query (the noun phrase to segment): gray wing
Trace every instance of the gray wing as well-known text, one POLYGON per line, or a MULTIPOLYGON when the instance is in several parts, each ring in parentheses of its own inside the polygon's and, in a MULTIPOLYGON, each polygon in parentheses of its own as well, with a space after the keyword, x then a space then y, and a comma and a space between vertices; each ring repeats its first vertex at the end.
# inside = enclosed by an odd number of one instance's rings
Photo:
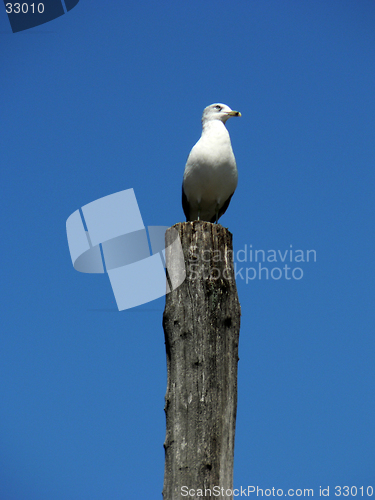
POLYGON ((184 191, 183 184, 182 187, 182 205, 183 209, 186 219, 186 221, 189 221, 190 213, 190 208, 186 195, 184 191))
MULTIPOLYGON (((218 219, 225 213, 229 205, 234 192, 233 192, 225 202, 219 211, 218 215, 218 219)), ((213 223, 217 222, 216 221, 216 213, 211 220, 210 222, 213 223)))

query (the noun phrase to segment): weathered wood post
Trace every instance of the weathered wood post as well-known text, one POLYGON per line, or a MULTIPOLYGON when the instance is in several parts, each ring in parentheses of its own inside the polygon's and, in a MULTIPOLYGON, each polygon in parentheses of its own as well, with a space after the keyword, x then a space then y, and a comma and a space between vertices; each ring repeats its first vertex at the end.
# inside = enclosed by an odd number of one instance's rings
MULTIPOLYGON (((238 299, 233 266, 232 234, 220 225, 202 221, 177 223, 173 229, 178 231, 184 255, 186 270, 186 279, 178 288, 167 295, 163 321, 166 348, 168 379, 165 400, 166 423, 165 456, 165 469, 163 495, 164 500, 173 500, 202 498, 199 491, 194 497, 187 494, 188 489, 203 490, 204 498, 233 499, 224 492, 233 488, 233 466, 237 397, 237 372, 240 317, 240 305, 238 299), (214 495, 219 490, 225 494, 214 495)), ((167 268, 173 267, 173 252, 166 251, 167 268)), ((166 233, 166 248, 171 244, 171 227, 166 233)))

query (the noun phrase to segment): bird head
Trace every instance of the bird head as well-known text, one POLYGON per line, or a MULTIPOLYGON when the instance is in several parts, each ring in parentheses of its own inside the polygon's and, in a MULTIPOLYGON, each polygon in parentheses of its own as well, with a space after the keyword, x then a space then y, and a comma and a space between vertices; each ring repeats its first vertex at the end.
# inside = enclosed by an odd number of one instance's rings
POLYGON ((238 111, 234 111, 228 106, 224 104, 220 103, 214 103, 204 109, 202 117, 202 124, 208 121, 215 120, 219 120, 225 123, 230 117, 235 116, 241 116, 241 113, 238 111))

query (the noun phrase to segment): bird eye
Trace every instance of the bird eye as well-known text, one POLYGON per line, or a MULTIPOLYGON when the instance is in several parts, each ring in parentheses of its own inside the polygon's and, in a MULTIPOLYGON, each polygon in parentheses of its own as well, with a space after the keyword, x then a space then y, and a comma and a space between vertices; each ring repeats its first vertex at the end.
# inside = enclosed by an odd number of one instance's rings
POLYGON ((220 105, 216 105, 215 108, 216 110, 221 111, 222 109, 222 107, 220 105))

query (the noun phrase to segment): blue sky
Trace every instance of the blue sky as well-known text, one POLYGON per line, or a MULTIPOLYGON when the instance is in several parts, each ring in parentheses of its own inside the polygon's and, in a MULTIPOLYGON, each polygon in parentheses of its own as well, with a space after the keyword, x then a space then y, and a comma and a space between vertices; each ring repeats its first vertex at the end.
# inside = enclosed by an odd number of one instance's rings
MULTIPOLYGON (((72 11, 45 25, 13 35, 4 9, 0 14, 1 68, 1 127, 2 327, 0 337, 0 500, 110 500, 161 498, 164 462, 166 366, 162 322, 164 298, 118 313, 108 277, 77 273, 72 266, 65 233, 65 220, 80 206, 123 189, 134 188, 145 225, 172 225, 182 220, 181 185, 186 156, 200 135, 200 118, 204 106, 222 101, 243 114, 227 122, 239 170, 239 186, 221 223, 233 233, 235 253, 245 249, 316 250, 316 262, 288 263, 303 270, 303 279, 243 279, 236 277, 242 310, 234 478, 234 487, 315 488, 330 486, 332 497, 336 486, 375 486, 374 319, 374 228, 375 4, 368 0, 196 2, 105 2, 81 0, 72 11)), ((237 269, 258 266, 253 262, 237 263, 237 269)), ((262 264, 270 269, 285 266, 279 262, 262 264)))

